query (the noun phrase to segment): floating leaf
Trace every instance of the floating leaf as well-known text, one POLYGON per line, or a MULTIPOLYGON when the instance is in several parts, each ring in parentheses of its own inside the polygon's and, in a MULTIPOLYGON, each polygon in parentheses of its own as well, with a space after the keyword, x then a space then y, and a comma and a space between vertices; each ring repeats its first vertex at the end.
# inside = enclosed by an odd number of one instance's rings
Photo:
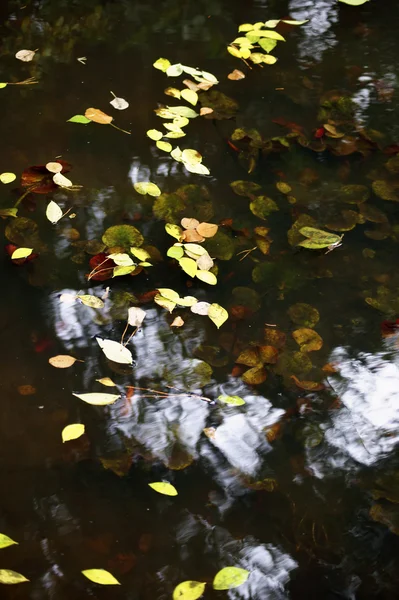
POLYGON ((179 294, 175 291, 171 289, 167 288, 158 288, 159 293, 165 298, 166 298, 173 301, 177 301, 179 298, 179 294))
POLYGON ((166 71, 171 65, 170 61, 168 59, 162 58, 160 58, 152 64, 157 69, 163 71, 161 72, 166 72, 166 71))
POLYGON ((186 307, 190 307, 194 306, 198 302, 196 298, 191 296, 184 296, 186 297, 176 299, 176 303, 180 306, 186 307))
POLYGON ((258 41, 258 42, 260 46, 264 51, 268 53, 272 51, 275 47, 277 44, 277 40, 263 38, 258 41))
POLYGON ((369 0, 339 0, 339 1, 347 4, 353 6, 359 6, 363 4, 369 0))
POLYGON ((151 139, 155 141, 161 140, 163 136, 163 133, 160 131, 155 129, 151 129, 146 132, 146 135, 151 139))
POLYGON ((10 585, 16 584, 30 581, 26 577, 19 573, 12 570, 4 569, 0 569, 0 583, 10 585))
POLYGON ((92 122, 90 118, 89 120, 86 116, 82 115, 76 115, 72 117, 66 122, 70 122, 82 124, 87 124, 92 122))
POLYGON ((179 316, 177 316, 173 321, 170 326, 173 327, 182 327, 184 324, 184 320, 179 316))
POLYGON ((53 179, 54 183, 59 186, 64 188, 68 188, 73 186, 73 184, 71 180, 70 180, 66 177, 60 172, 54 174, 53 179))
POLYGON ((74 365, 77 360, 77 359, 71 356, 67 355, 58 355, 48 359, 49 364, 56 368, 68 368, 74 365))
POLYGON ((116 266, 114 267, 112 277, 123 276, 133 273, 136 269, 135 265, 131 266, 116 266))
POLYGON ((133 260, 131 258, 128 254, 124 253, 113 253, 109 255, 109 257, 116 265, 121 266, 133 266, 134 264, 133 260))
POLYGON ((219 401, 223 403, 236 406, 240 406, 246 403, 241 397, 237 396, 220 395, 218 398, 219 401))
POLYGON ((318 310, 310 305, 305 303, 298 303, 291 306, 288 310, 288 314, 291 319, 295 324, 303 326, 308 328, 312 328, 319 322, 320 316, 318 310))
POLYGON ((115 109, 120 110, 124 110, 128 108, 129 107, 129 103, 124 99, 119 97, 116 97, 111 91, 111 93, 114 97, 114 98, 110 103, 115 109))
POLYGON ((300 350, 303 352, 317 351, 322 347, 323 341, 321 337, 317 332, 312 329, 308 328, 300 328, 302 329, 295 330, 292 335, 294 339, 300 346, 300 350))
POLYGON ((76 298, 80 299, 83 304, 92 308, 103 308, 104 306, 104 302, 98 297, 91 295, 77 295, 76 298))
POLYGON ((105 585, 120 585, 120 582, 109 572, 105 570, 101 569, 90 569, 88 570, 82 570, 82 574, 91 581, 98 584, 105 585))
POLYGON ((163 151, 170 153, 172 149, 172 145, 168 142, 161 141, 157 141, 156 144, 157 148, 163 151))
POLYGON ((216 326, 219 329, 224 323, 228 318, 228 313, 223 307, 216 303, 212 303, 209 308, 208 312, 208 316, 216 326))
POLYGON ((149 182, 139 182, 134 184, 134 188, 139 194, 144 195, 148 194, 149 195, 155 197, 157 197, 161 195, 161 191, 157 185, 153 183, 149 182))
POLYGON ((1 83, 0 84, 0 89, 2 89, 6 87, 7 87, 8 84, 3 82, 1 83))
POLYGON ((176 586, 173 592, 173 600, 198 600, 203 594, 205 589, 206 583, 196 581, 188 580, 190 581, 185 581, 176 586))
POLYGON ((185 117, 189 119, 198 117, 199 115, 194 110, 189 108, 185 106, 181 106, 171 107, 168 106, 167 108, 172 114, 174 116, 176 115, 180 117, 185 117))
POLYGON ((245 583, 248 578, 249 574, 248 570, 236 567, 225 567, 218 572, 215 577, 213 583, 213 588, 216 590, 227 590, 231 589, 236 588, 245 583))
POLYGON ((206 238, 210 238, 216 235, 216 234, 218 230, 218 225, 215 224, 203 222, 198 224, 196 228, 197 232, 203 237, 206 238))
POLYGON ((260 359, 263 364, 275 364, 277 361, 278 353, 278 349, 273 346, 269 345, 259 346, 259 355, 260 359))
POLYGON ((8 547, 12 545, 16 545, 19 543, 15 541, 8 536, 4 534, 0 534, 0 549, 2 549, 8 547))
POLYGON ((183 89, 181 93, 181 97, 188 102, 194 106, 197 104, 198 100, 198 95, 196 92, 189 89, 183 89))
POLYGON ((230 73, 227 75, 228 79, 235 81, 241 80, 241 79, 245 78, 245 74, 242 71, 235 69, 230 73))
POLYGON ((207 316, 211 305, 207 302, 197 302, 196 304, 191 307, 191 312, 198 315, 207 316))
POLYGON ((13 260, 26 258, 32 254, 33 250, 32 248, 28 248, 20 247, 22 248, 18 248, 12 253, 11 258, 13 260))
POLYGON ((154 302, 160 306, 168 310, 171 314, 176 306, 176 302, 165 297, 160 294, 157 294, 154 298, 154 302))
POLYGON ((335 245, 339 243, 342 238, 341 236, 320 230, 313 227, 303 227, 298 231, 304 236, 308 238, 307 240, 299 242, 298 246, 302 246, 311 249, 320 249, 335 245))
POLYGON ((75 424, 71 424, 65 427, 62 432, 62 439, 63 443, 67 442, 68 441, 76 439, 80 437, 84 434, 85 430, 85 428, 84 424, 76 423, 75 424))
POLYGON ((196 261, 190 258, 184 257, 179 260, 179 263, 184 272, 185 272, 190 276, 194 278, 197 272, 197 266, 196 261))
POLYGON ((277 58, 269 54, 257 53, 251 53, 249 57, 251 61, 255 64, 259 64, 263 63, 271 65, 275 64, 277 62, 277 58))
POLYGON ((217 283, 217 279, 215 275, 211 272, 206 270, 202 270, 198 269, 196 273, 196 277, 202 281, 210 285, 216 285, 217 283))
POLYGON ((174 496, 178 495, 178 493, 175 487, 171 484, 167 482, 156 482, 148 484, 153 490, 161 494, 167 495, 170 496, 174 496))
POLYGON ((113 117, 108 115, 99 109, 93 108, 88 108, 85 112, 85 117, 91 121, 95 122, 99 124, 109 124, 113 121, 113 117))
POLYGON ((108 377, 103 377, 105 378, 96 379, 96 381, 107 387, 116 387, 116 384, 108 377))
POLYGON ((132 355, 129 349, 124 346, 120 343, 112 340, 96 337, 97 342, 107 358, 112 361, 122 364, 132 364, 133 360, 132 355))
POLYGON ((143 321, 146 316, 146 312, 142 309, 138 307, 130 307, 128 310, 128 324, 134 327, 139 327, 142 325, 143 321))
POLYGON ((13 173, 9 172, 5 172, 0 174, 0 180, 3 184, 7 184, 11 183, 16 180, 16 175, 13 173))
POLYGON ((258 348, 254 348, 250 347, 252 348, 248 348, 240 353, 236 360, 237 364, 242 364, 246 366, 253 367, 258 367, 262 365, 259 353, 257 349, 258 348))
POLYGON ((96 393, 87 393, 79 394, 73 393, 74 396, 80 399, 89 404, 99 406, 103 406, 113 404, 116 400, 120 398, 120 395, 116 395, 107 393, 100 393, 94 392, 96 393))
POLYGON ((171 65, 166 69, 166 75, 170 77, 176 77, 180 76, 183 72, 183 66, 179 63, 171 65))
POLYGON ((0 209, 0 217, 12 217, 16 218, 17 217, 18 209, 14 207, 15 208, 12 208, 0 209))
POLYGON ((24 62, 28 62, 32 61, 35 55, 36 51, 28 50, 23 49, 17 52, 15 55, 16 58, 24 62))
POLYGON ((46 216, 49 221, 53 224, 55 224, 62 218, 63 214, 61 208, 54 201, 50 201, 47 207, 46 212, 46 216))
POLYGON ((117 225, 109 227, 102 236, 103 243, 109 248, 113 248, 120 247, 127 250, 131 247, 139 247, 144 243, 144 238, 138 229, 131 225, 123 224, 125 225, 117 225))

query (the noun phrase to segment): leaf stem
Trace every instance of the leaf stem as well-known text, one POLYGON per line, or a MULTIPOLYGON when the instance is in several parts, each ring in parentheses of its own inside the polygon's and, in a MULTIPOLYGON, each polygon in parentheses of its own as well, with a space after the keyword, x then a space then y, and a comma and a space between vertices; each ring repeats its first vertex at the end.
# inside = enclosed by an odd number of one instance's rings
POLYGON ((115 125, 112 122, 108 124, 110 125, 114 128, 129 135, 131 135, 131 132, 129 132, 115 125))

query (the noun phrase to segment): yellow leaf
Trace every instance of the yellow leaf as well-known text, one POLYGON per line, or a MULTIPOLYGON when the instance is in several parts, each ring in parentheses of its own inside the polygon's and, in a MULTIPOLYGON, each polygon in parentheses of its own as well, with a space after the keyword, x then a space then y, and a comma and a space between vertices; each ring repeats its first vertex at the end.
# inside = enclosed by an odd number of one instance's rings
POLYGON ((234 567, 225 567, 218 572, 215 577, 213 583, 213 588, 216 590, 226 590, 235 588, 241 585, 247 580, 249 575, 249 571, 245 569, 234 567))
POLYGON ((71 356, 67 355, 56 355, 58 356, 51 357, 48 362, 54 367, 57 368, 68 368, 72 366, 76 361, 77 359, 71 356))
POLYGON ((166 232, 173 237, 179 241, 180 241, 182 233, 182 232, 181 228, 177 225, 169 223, 166 223, 165 228, 166 232))
POLYGON ((32 61, 35 55, 36 51, 28 50, 24 49, 17 52, 15 55, 16 58, 24 62, 28 62, 32 61))
POLYGON ((209 307, 208 314, 209 317, 213 322, 219 329, 228 318, 228 313, 224 308, 219 305, 215 303, 214 303, 209 307))
POLYGON ((91 295, 77 295, 76 298, 80 299, 83 304, 92 308, 103 308, 104 306, 104 302, 99 298, 95 296, 91 295))
POLYGON ((167 310, 168 310, 171 314, 176 306, 176 303, 173 301, 166 298, 159 294, 157 294, 154 298, 154 302, 167 310))
POLYGON ((73 185, 72 181, 66 177, 61 173, 57 173, 53 175, 53 180, 55 184, 61 187, 66 188, 72 187, 73 185))
POLYGON ((110 387, 115 387, 116 385, 109 377, 106 377, 98 379, 95 380, 105 386, 110 387))
POLYGON ((85 426, 83 424, 75 423, 76 424, 71 424, 65 427, 62 432, 62 439, 63 443, 67 442, 68 441, 76 439, 80 437, 84 434, 85 430, 85 426))
POLYGON ((156 143, 157 148, 163 151, 170 153, 172 149, 172 145, 168 142, 158 141, 156 143))
POLYGON ((120 395, 116 395, 107 393, 89 393, 79 394, 73 393, 74 396, 80 399, 89 404, 99 406, 103 406, 113 404, 116 400, 120 398, 120 395))
POLYGON ((133 255, 141 261, 144 261, 151 258, 150 254, 145 250, 141 248, 136 247, 132 247, 131 246, 130 251, 133 255))
POLYGON ((177 316, 173 321, 170 326, 173 327, 182 327, 184 324, 184 320, 179 316, 177 316))
POLYGON ((179 298, 179 294, 175 291, 171 289, 167 288, 158 288, 159 293, 165 298, 170 300, 174 302, 178 300, 179 298))
POLYGON ((15 173, 5 172, 1 174, 0 175, 0 180, 3 184, 7 184, 12 182, 15 181, 16 177, 15 173))
POLYGON ((109 572, 103 569, 91 569, 87 570, 82 570, 82 574, 91 581, 98 584, 103 585, 120 585, 120 582, 109 572))
POLYGON ((240 406, 244 404, 245 404, 245 399, 244 401, 241 397, 235 396, 220 395, 218 398, 219 401, 223 403, 236 406, 240 406))
POLYGON ((24 582, 28 582, 29 580, 21 574, 12 570, 4 569, 0 569, 0 583, 12 585, 10 584, 16 584, 24 582))
POLYGON ((194 278, 197 272, 197 266, 196 261, 190 258, 184 257, 179 260, 179 263, 184 272, 188 274, 190 276, 194 278))
POLYGON ((0 534, 0 549, 5 548, 12 545, 16 545, 19 543, 15 541, 8 536, 4 534, 0 534))
POLYGON ((147 484, 158 493, 170 496, 174 496, 178 495, 178 493, 175 487, 171 484, 167 482, 155 482, 153 483, 147 484))
POLYGON ((157 69, 163 71, 161 72, 166 72, 166 71, 171 65, 170 61, 168 59, 162 58, 160 58, 152 64, 157 69))
POLYGON ((205 589, 206 583, 195 581, 185 581, 176 586, 173 592, 173 600, 198 600, 203 594, 205 589))
POLYGON ((146 132, 146 135, 151 139, 155 141, 162 139, 163 135, 164 134, 160 131, 155 129, 151 129, 146 132))
POLYGON ((210 285, 216 285, 217 283, 217 279, 215 275, 212 272, 204 270, 197 270, 196 275, 197 278, 206 283, 210 285))
POLYGON ((188 102, 194 106, 197 104, 198 100, 198 95, 196 92, 189 89, 185 89, 181 91, 181 97, 188 102))
POLYGON ((16 249, 11 256, 11 260, 26 258, 32 254, 33 250, 34 249, 21 247, 16 249))
POLYGON ((138 182, 134 184, 134 188, 138 193, 142 195, 146 195, 147 194, 151 196, 156 197, 161 195, 161 191, 157 185, 153 183, 149 182, 138 182))

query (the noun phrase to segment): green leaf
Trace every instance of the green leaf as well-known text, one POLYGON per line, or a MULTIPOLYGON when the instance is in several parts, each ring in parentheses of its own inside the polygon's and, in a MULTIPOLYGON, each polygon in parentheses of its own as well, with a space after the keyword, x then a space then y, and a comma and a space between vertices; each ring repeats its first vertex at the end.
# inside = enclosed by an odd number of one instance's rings
POLYGON ((95 296, 91 295, 77 295, 76 298, 80 299, 83 304, 92 308, 99 308, 99 309, 104 307, 104 302, 99 298, 95 296))
POLYGON ((83 124, 87 124, 91 122, 92 121, 85 116, 83 115, 76 115, 72 117, 66 122, 70 122, 83 124))
POLYGON ((12 182, 15 181, 16 177, 17 176, 13 173, 9 172, 5 172, 0 174, 0 180, 3 184, 7 184, 12 182))
POLYGON ((28 248, 20 247, 22 248, 18 248, 12 253, 11 258, 13 260, 26 258, 32 254, 33 250, 32 248, 28 248))
POLYGON ((309 239, 303 241, 298 244, 300 246, 311 249, 320 249, 328 247, 335 244, 339 243, 342 238, 341 236, 327 232, 311 227, 303 227, 298 231, 303 235, 309 239))
POLYGON ((29 580, 21 574, 12 570, 4 569, 0 569, 0 583, 5 584, 11 585, 12 584, 16 584, 24 582, 28 582, 29 580))
POLYGON ((232 589, 238 587, 244 583, 248 578, 250 572, 245 569, 234 567, 225 567, 218 572, 215 577, 213 583, 213 588, 216 590, 225 590, 232 589))
POLYGON ((181 246, 175 245, 171 247, 170 247, 167 252, 167 256, 179 260, 183 257, 184 253, 183 247, 181 246))
POLYGON ((120 398, 120 395, 111 394, 107 393, 100 393, 97 392, 93 393, 87 393, 79 394, 73 393, 74 396, 80 399, 89 404, 99 406, 103 406, 113 404, 116 400, 120 398))
POLYGON ((18 208, 6 208, 4 209, 0 209, 0 217, 17 217, 18 208))
POLYGON ((120 343, 112 340, 96 337, 97 342, 107 358, 112 361, 121 364, 132 364, 133 360, 132 355, 129 349, 124 346, 120 343))
POLYGON ((271 55, 260 53, 251 53, 249 57, 250 60, 255 64, 259 64, 263 63, 271 65, 276 63, 277 62, 277 58, 271 55))
POLYGON ((141 261, 145 261, 152 258, 149 253, 149 252, 141 248, 134 247, 130 247, 130 251, 134 257, 135 256, 137 258, 141 261))
POLYGON ((91 581, 98 584, 103 585, 120 585, 120 582, 109 572, 103 569, 91 569, 87 570, 82 570, 82 574, 91 581))
POLYGON ((173 237, 179 241, 180 241, 182 233, 182 229, 177 225, 169 223, 166 223, 165 228, 166 232, 173 237))
POLYGON ((196 261, 190 258, 184 257, 179 260, 179 263, 184 272, 188 274, 190 276, 194 278, 197 272, 197 266, 196 261))
POLYGON ((118 266, 114 267, 112 277, 123 276, 127 275, 131 273, 136 269, 136 265, 132 265, 134 266, 118 266))
POLYGON ((4 534, 0 534, 0 550, 9 546, 19 544, 8 536, 4 534))
POLYGON ((218 330, 228 318, 228 312, 221 306, 219 304, 213 303, 209 308, 208 312, 208 316, 213 322, 217 326, 218 330))
POLYGON ((204 270, 197 270, 196 275, 197 278, 206 283, 210 285, 216 285, 217 283, 217 279, 215 275, 212 272, 204 270))
POLYGON ((369 0, 338 0, 349 5, 354 6, 358 6, 363 4, 369 0))
POLYGON ((246 403, 241 397, 236 396, 220 395, 218 398, 219 401, 223 403, 238 406, 240 406, 246 403))
POLYGON ((131 225, 124 224, 122 225, 117 225, 109 227, 104 233, 102 237, 102 242, 109 248, 120 247, 127 250, 132 246, 138 247, 142 245, 144 241, 144 238, 138 229, 131 225))
POLYGON ((252 213, 256 216, 265 221, 269 215, 273 212, 279 210, 277 205, 272 199, 265 196, 258 196, 251 202, 249 206, 252 213))
POLYGON ((155 141, 161 140, 160 139, 163 137, 163 133, 160 131, 155 129, 151 129, 146 132, 146 135, 151 139, 155 141))
POLYGON ((185 581, 176 586, 173 592, 173 600, 198 600, 203 594, 205 589, 206 583, 195 581, 185 581))
POLYGON ((76 423, 75 424, 71 424, 65 427, 62 432, 62 439, 63 443, 67 442, 68 441, 76 439, 80 437, 84 434, 85 430, 85 428, 84 424, 76 423))
POLYGON ((149 182, 139 182, 134 184, 134 188, 139 194, 144 195, 148 194, 149 195, 155 197, 157 197, 161 195, 161 191, 157 185, 153 183, 149 182))
POLYGON ((254 28, 255 27, 251 24, 243 24, 239 26, 238 31, 241 32, 248 32, 253 30, 254 28))
POLYGON ((168 59, 162 58, 160 58, 152 64, 157 69, 163 71, 161 72, 166 72, 166 71, 171 65, 170 61, 168 59))
POLYGON ((268 38, 264 38, 259 40, 259 44, 262 49, 268 53, 272 51, 275 47, 277 44, 277 40, 267 39, 268 38))
POLYGON ((161 494, 162 494, 170 496, 174 496, 178 495, 178 493, 175 487, 171 484, 167 482, 156 482, 148 484, 152 489, 161 494))
POLYGON ((113 254, 109 254, 109 258, 113 260, 117 266, 134 266, 134 263, 130 256, 126 253, 111 253, 113 254))

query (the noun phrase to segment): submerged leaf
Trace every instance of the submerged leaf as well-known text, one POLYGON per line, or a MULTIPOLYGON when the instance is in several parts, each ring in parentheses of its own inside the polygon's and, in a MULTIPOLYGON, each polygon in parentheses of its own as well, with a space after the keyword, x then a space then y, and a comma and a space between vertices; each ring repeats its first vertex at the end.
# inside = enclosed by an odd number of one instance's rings
POLYGON ((249 574, 248 570, 236 567, 225 567, 218 572, 215 577, 213 583, 213 588, 216 590, 227 590, 239 587, 241 585, 248 579, 249 574))
POLYGON ((167 495, 170 496, 175 496, 179 495, 175 487, 171 484, 167 482, 156 482, 148 484, 153 490, 161 494, 167 495))
POLYGON ((288 310, 288 314, 291 319, 295 324, 303 326, 308 328, 312 328, 319 322, 320 316, 318 310, 310 305, 305 303, 298 303, 291 306, 288 310))
POLYGON ((292 334, 294 339, 300 346, 300 350, 303 352, 307 352, 319 350, 323 346, 323 341, 321 337, 317 332, 312 329, 308 328, 300 328, 302 329, 295 330, 292 334))
POLYGON ((76 423, 75 424, 71 424, 65 427, 62 432, 62 439, 63 443, 67 442, 68 441, 76 439, 80 437, 84 434, 85 430, 85 428, 84 424, 76 423))
POLYGON ((82 571, 82 574, 91 581, 98 584, 103 585, 120 585, 120 582, 109 572, 103 569, 90 569, 82 571))
POLYGON ((120 247, 127 250, 131 247, 139 247, 144 243, 144 238, 138 229, 131 225, 123 224, 125 225, 117 225, 109 227, 102 236, 103 243, 109 248, 113 248, 120 247))
POLYGON ((84 304, 92 308, 103 308, 104 306, 104 302, 99 297, 91 295, 77 295, 76 298, 77 298, 84 304))
POLYGON ((328 248, 329 246, 333 246, 339 243, 342 238, 341 236, 334 234, 312 227, 303 227, 298 231, 308 239, 300 242, 299 241, 298 245, 311 249, 317 249, 328 248))

